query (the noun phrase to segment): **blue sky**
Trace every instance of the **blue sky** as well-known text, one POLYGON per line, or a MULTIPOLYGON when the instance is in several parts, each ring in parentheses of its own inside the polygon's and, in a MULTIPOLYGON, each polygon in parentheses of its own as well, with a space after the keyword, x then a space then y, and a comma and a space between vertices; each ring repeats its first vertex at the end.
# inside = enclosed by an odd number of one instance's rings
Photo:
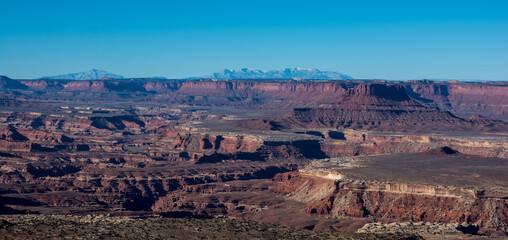
POLYGON ((33 78, 64 73, 79 72, 94 68, 101 69, 129 77, 163 76, 173 78, 204 75, 225 68, 239 68, 248 67, 264 70, 294 67, 314 68, 339 71, 357 78, 409 79, 442 78, 508 80, 508 0, 456 1, 388 1, 275 1, 221 1, 165 1, 25 0, 0 0, 0 74, 16 78, 33 78))

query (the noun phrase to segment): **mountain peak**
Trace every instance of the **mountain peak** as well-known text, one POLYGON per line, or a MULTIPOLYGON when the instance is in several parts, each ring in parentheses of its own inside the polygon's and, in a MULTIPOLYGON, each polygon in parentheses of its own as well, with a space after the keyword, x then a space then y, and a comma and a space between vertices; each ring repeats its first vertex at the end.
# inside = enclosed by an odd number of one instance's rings
POLYGON ((354 79, 350 76, 338 72, 330 71, 322 71, 318 69, 314 68, 310 69, 298 68, 286 68, 278 70, 272 70, 264 71, 255 69, 247 68, 242 68, 240 69, 225 69, 205 76, 199 77, 191 77, 194 78, 201 78, 224 79, 295 79, 318 80, 335 80, 354 79))
POLYGON ((97 80, 107 78, 117 79, 121 79, 125 77, 105 71, 97 69, 90 69, 89 71, 76 73, 67 74, 52 76, 47 76, 42 78, 49 79, 58 79, 77 80, 97 80))

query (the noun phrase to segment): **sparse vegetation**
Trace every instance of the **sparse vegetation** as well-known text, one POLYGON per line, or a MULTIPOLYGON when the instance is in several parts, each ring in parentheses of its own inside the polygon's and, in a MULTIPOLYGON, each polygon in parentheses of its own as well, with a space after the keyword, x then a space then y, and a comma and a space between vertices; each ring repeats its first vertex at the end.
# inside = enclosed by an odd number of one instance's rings
POLYGON ((356 233, 322 232, 296 229, 244 220, 222 218, 216 219, 168 218, 152 218, 136 219, 125 217, 109 217, 102 215, 88 216, 39 215, 25 216, 19 215, 15 216, 0 216, 0 239, 338 239, 350 240, 359 239, 379 239, 383 240, 400 239, 423 239, 417 235, 394 233, 388 234, 356 233))

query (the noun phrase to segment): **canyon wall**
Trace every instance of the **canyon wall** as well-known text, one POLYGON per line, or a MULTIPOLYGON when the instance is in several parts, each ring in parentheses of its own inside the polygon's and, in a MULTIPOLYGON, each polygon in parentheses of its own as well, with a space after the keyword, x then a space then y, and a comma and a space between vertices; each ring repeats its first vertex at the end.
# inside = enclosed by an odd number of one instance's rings
POLYGON ((306 212, 311 214, 323 215, 334 218, 348 217, 359 218, 372 218, 382 222, 397 221, 405 221, 446 223, 473 224, 479 226, 480 232, 489 233, 500 231, 505 233, 508 229, 508 201, 505 197, 508 193, 497 197, 486 197, 473 190, 392 183, 358 182, 346 180, 328 179, 310 172, 303 173, 299 172, 290 172, 277 175, 273 180, 278 184, 275 191, 286 195, 293 199, 307 204, 306 212), (310 192, 308 186, 313 186, 310 192))
MULTIPOLYGON (((250 80, 232 80, 228 81, 216 80, 162 80, 144 79, 77 81, 44 79, 38 80, 13 80, 3 76, 0 80, 0 89, 9 90, 68 92, 78 94, 85 100, 87 95, 102 98, 111 98, 106 93, 117 95, 121 93, 134 93, 141 94, 145 100, 172 103, 178 103, 204 105, 230 105, 239 107, 283 109, 287 110, 297 107, 312 107, 335 102, 351 88, 361 82, 373 82, 356 80, 308 82, 270 80, 266 81, 250 80)), ((477 115, 482 115, 490 118, 504 120, 508 120, 508 84, 503 82, 474 83, 452 82, 436 82, 426 80, 422 81, 407 81, 402 83, 411 97, 428 106, 437 107, 443 110, 448 110, 460 117, 469 117, 477 115)))
POLYGON ((508 90, 508 84, 503 82, 493 83, 448 83, 436 82, 414 81, 404 83, 410 96, 418 100, 427 105, 438 107, 443 110, 448 110, 462 117, 470 117, 476 115, 481 115, 495 119, 508 120, 508 100, 507 96, 508 90))

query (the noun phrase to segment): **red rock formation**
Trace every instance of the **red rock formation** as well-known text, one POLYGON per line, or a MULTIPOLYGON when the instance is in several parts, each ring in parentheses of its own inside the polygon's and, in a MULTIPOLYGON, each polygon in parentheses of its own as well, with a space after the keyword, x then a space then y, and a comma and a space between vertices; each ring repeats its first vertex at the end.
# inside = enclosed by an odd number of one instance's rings
POLYGON ((28 88, 27 86, 19 82, 20 81, 13 80, 5 76, 1 76, 0 74, 0 89, 24 89, 28 88))
POLYGON ((104 81, 72 81, 63 84, 63 91, 82 91, 99 92, 103 92, 108 90, 105 86, 104 81))
POLYGON ((432 82, 414 81, 405 84, 410 95, 423 103, 432 106, 436 106, 443 110, 448 110, 461 117, 470 117, 476 115, 483 115, 495 119, 508 120, 508 97, 506 93, 508 92, 508 85, 502 82, 486 83, 470 83, 432 82))
MULTIPOLYGON (((468 192, 439 190, 443 193, 436 193, 436 188, 431 188, 427 191, 424 185, 417 190, 412 189, 419 186, 391 186, 389 191, 375 183, 358 183, 345 181, 327 185, 331 186, 331 193, 319 200, 308 203, 306 211, 311 214, 321 214, 331 217, 368 217, 384 221, 418 221, 448 223, 461 223, 476 224, 481 227, 481 232, 508 231, 508 201, 502 198, 494 197, 485 198, 468 192)), ((276 190, 301 201, 305 199, 314 197, 313 193, 301 188, 302 182, 328 181, 333 182, 332 180, 326 180, 307 175, 303 175, 297 172, 278 174, 273 180, 280 186, 276 190)))
POLYGON ((442 146, 448 146, 465 154, 477 155, 491 157, 508 158, 508 143, 504 141, 500 141, 494 140, 492 141, 456 136, 423 135, 417 134, 381 134, 374 132, 344 131, 344 140, 338 140, 328 139, 321 142, 320 147, 325 154, 331 157, 344 156, 371 155, 397 153, 398 152, 422 152, 442 146))
MULTIPOLYGON (((118 98, 117 93, 125 92, 138 93, 152 93, 148 97, 151 101, 206 105, 229 105, 241 107, 258 107, 288 110, 297 107, 314 107, 335 102, 351 88, 356 85, 358 81, 307 82, 253 81, 222 81, 200 80, 189 81, 179 80, 128 79, 124 80, 88 81, 52 80, 48 79, 36 80, 13 80, 3 76, 0 85, 0 89, 24 89, 40 91, 64 91, 79 94, 81 99, 93 99, 99 97, 105 99, 113 97, 118 98), (109 95, 103 95, 99 93, 109 93, 109 95)), ((491 118, 504 120, 508 119, 507 108, 508 98, 506 94, 508 85, 502 82, 492 83, 479 83, 416 81, 403 82, 406 87, 409 95, 427 106, 438 107, 442 110, 450 111, 454 114, 461 117, 470 117, 476 115, 483 115, 491 118)), ((62 98, 54 94, 53 98, 62 98)))
POLYGON ((263 146, 263 142, 257 138, 245 136, 217 135, 205 134, 193 133, 195 134, 187 133, 177 133, 177 135, 173 141, 172 144, 175 148, 183 150, 192 151, 202 151, 211 150, 222 153, 251 152, 253 152, 263 146))
MULTIPOLYGON (((449 146, 459 152, 506 158, 508 153, 503 133, 466 135, 463 131, 456 135, 380 132, 335 129, 350 128, 399 131, 402 125, 408 131, 472 129, 494 129, 501 123, 480 117, 460 119, 447 112, 425 107, 425 95, 408 97, 400 85, 386 84, 359 84, 355 81, 304 82, 258 81, 198 81, 138 79, 95 81, 46 80, 21 81, 3 79, 0 85, 6 97, 0 101, 0 149, 0 198, 30 199, 30 206, 15 202, 13 208, 51 213, 66 213, 76 211, 150 211, 165 213, 177 211, 208 216, 226 215, 236 217, 268 218, 270 222, 312 229, 332 230, 337 226, 315 224, 326 218, 348 217, 340 224, 361 227, 361 223, 375 219, 413 220, 446 222, 461 221, 480 224, 484 228, 503 229, 506 218, 504 192, 497 189, 479 191, 443 189, 401 183, 388 185, 372 183, 335 182, 341 175, 314 175, 283 174, 276 176, 274 181, 267 180, 277 174, 301 168, 311 160, 338 156, 382 154, 402 152, 422 152, 440 146, 449 146), (299 108, 283 118, 261 119, 249 122, 260 125, 261 132, 235 128, 218 120, 235 114, 206 112, 217 107, 192 107, 188 106, 214 106, 246 108, 273 108, 284 111, 294 107, 299 108), (48 105, 34 105, 39 100, 62 105, 57 108, 43 107, 48 105), (283 129, 297 126, 318 128, 292 131, 283 129)), ((504 101, 494 84, 491 91, 497 98, 479 97, 479 101, 504 101)), ((464 98, 478 89, 476 84, 463 84, 472 88, 461 92, 464 98)), ((430 96, 445 95, 451 88, 438 88, 430 96)), ((500 180, 504 175, 493 172, 500 180)), ((436 97, 436 102, 446 99, 436 97)))
MULTIPOLYGON (((465 130, 478 129, 494 131, 501 129, 507 129, 508 124, 500 121, 486 120, 478 121, 474 119, 467 120, 459 118, 448 112, 426 107, 412 99, 406 94, 403 86, 399 85, 373 84, 360 84, 350 90, 335 103, 329 107, 309 108, 296 108, 288 115, 271 121, 271 125, 278 125, 284 128, 331 128, 341 128, 364 129, 383 131, 420 131, 465 130)), ((242 126, 262 126, 258 120, 247 120, 242 126)))
POLYGON ((10 126, 0 129, 0 139, 9 140, 7 141, 22 142, 30 140, 25 136, 19 133, 15 127, 8 125, 10 126))

